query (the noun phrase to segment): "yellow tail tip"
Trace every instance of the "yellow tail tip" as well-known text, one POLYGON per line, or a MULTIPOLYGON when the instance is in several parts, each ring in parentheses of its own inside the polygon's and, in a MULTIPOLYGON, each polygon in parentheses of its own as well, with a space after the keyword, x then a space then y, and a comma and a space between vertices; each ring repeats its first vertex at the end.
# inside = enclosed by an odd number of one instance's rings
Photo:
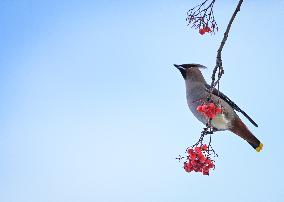
POLYGON ((260 152, 262 150, 263 146, 263 144, 261 142, 259 145, 255 150, 258 152, 260 152))

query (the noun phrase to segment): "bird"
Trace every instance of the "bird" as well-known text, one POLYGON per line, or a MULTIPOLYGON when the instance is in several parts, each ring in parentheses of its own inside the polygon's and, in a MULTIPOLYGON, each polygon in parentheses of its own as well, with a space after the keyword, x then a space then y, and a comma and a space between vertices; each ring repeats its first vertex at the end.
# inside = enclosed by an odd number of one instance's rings
POLYGON ((217 114, 212 120, 211 118, 210 124, 213 128, 214 131, 223 131, 228 130, 242 138, 246 141, 258 152, 262 150, 263 144, 252 133, 241 119, 236 112, 240 112, 242 114, 256 127, 259 125, 251 118, 230 99, 226 95, 215 88, 211 90, 211 86, 207 83, 202 74, 201 69, 205 69, 207 67, 200 64, 193 64, 183 64, 179 65, 175 64, 174 65, 180 72, 185 82, 187 103, 190 110, 197 119, 201 122, 206 125, 208 123, 208 119, 201 113, 197 111, 197 107, 201 105, 203 101, 209 98, 212 103, 218 103, 219 106, 221 104, 222 112, 217 114), (210 96, 210 89, 212 92, 210 96))

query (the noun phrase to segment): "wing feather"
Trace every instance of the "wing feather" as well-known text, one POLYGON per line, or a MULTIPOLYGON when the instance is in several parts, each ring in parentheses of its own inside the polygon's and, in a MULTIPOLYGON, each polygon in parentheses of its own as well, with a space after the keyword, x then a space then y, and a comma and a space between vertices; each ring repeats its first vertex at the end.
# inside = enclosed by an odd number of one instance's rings
MULTIPOLYGON (((224 94, 216 89, 215 87, 212 93, 214 94, 214 95, 219 97, 225 101, 235 110, 241 113, 256 127, 258 127, 258 124, 245 112, 236 105, 238 104, 236 104, 229 98, 224 94)), ((206 86, 206 90, 209 91, 210 87, 210 85, 208 84, 204 85, 206 86)))

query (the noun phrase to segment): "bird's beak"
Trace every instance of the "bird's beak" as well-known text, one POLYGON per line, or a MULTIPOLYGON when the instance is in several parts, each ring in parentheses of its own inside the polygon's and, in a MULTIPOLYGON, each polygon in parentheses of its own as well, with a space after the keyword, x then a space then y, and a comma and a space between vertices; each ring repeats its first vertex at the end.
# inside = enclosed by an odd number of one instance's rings
POLYGON ((185 70, 182 66, 175 64, 173 65, 180 71, 185 70))
POLYGON ((180 65, 174 64, 174 65, 177 69, 179 66, 180 65))
POLYGON ((174 64, 175 67, 179 70, 185 80, 186 75, 186 71, 182 66, 174 64))

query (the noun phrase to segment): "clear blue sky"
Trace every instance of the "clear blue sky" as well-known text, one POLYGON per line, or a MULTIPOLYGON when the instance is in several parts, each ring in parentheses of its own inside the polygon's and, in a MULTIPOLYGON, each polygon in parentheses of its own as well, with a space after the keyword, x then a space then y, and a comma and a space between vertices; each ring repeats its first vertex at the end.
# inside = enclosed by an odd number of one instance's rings
POLYGON ((241 201, 260 202, 284 202, 283 171, 283 98, 283 43, 284 27, 282 21, 284 13, 284 0, 265 1, 259 0, 245 1, 232 29, 223 54, 225 72, 220 89, 249 114, 260 126, 256 129, 246 120, 247 125, 264 144, 263 152, 257 153, 241 139, 228 132, 214 134, 213 145, 219 156, 216 163, 216 170, 208 177, 198 173, 186 174, 175 158, 198 139, 202 126, 189 111, 186 105, 184 83, 180 73, 173 67, 172 63, 200 63, 209 67, 204 73, 208 81, 215 61, 215 55, 226 25, 238 1, 217 1, 215 10, 220 32, 214 36, 200 36, 197 32, 186 27, 186 11, 200 1, 183 0, 177 1, 134 1, 40 0, 1 0, 0 5, 0 178, 0 202, 153 202, 196 201, 237 202, 241 201))

